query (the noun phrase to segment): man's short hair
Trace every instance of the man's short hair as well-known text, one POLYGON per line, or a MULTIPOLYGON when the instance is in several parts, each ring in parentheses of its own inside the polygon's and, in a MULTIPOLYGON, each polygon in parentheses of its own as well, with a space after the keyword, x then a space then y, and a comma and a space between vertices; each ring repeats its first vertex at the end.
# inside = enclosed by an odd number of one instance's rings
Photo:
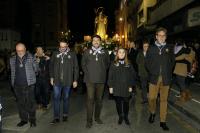
POLYGON ((95 38, 99 38, 101 42, 101 37, 98 35, 94 35, 93 37, 92 35, 92 40, 95 38))
POLYGON ((156 34, 157 36, 158 32, 162 31, 166 33, 164 34, 167 34, 167 29, 163 27, 160 27, 156 29, 156 34))
POLYGON ((63 42, 69 44, 69 40, 67 39, 61 39, 58 41, 59 43, 63 42))
POLYGON ((19 45, 24 45, 25 48, 27 46, 22 42, 18 41, 20 42, 15 43, 15 47, 19 45))
POLYGON ((146 39, 143 39, 142 44, 144 45, 145 44, 149 44, 149 43, 148 39, 144 38, 146 39))

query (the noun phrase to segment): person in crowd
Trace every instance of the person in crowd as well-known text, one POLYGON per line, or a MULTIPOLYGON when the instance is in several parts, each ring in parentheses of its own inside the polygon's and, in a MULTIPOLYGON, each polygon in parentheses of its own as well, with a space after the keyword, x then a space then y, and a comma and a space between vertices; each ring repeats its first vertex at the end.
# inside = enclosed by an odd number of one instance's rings
POLYGON ((189 86, 190 82, 192 82, 195 77, 196 74, 198 69, 198 64, 196 56, 197 57, 195 50, 192 46, 188 46, 189 50, 190 48, 190 53, 191 57, 190 55, 191 59, 190 57, 192 63, 189 63, 188 68, 187 66, 188 70, 186 82, 187 86, 189 86))
POLYGON ((109 71, 109 77, 108 79, 109 91, 112 95, 113 94, 116 104, 116 107, 119 118, 118 122, 119 126, 121 123, 122 125, 123 119, 127 125, 130 125, 130 122, 128 118, 129 110, 129 102, 132 90, 135 85, 135 76, 136 74, 134 69, 132 65, 128 60, 127 56, 127 52, 124 48, 120 48, 117 50, 117 54, 115 59, 111 65, 109 71))
POLYGON ((116 46, 110 55, 110 61, 114 61, 115 59, 118 48, 118 46, 116 46))
POLYGON ((3 75, 4 75, 4 71, 6 70, 6 64, 2 56, 0 56, 0 74, 3 75))
POLYGON ((197 41, 194 45, 195 48, 196 58, 197 63, 196 61, 197 71, 195 75, 195 81, 199 82, 200 80, 200 45, 197 41))
POLYGON ((138 72, 138 67, 137 66, 136 59, 138 52, 138 50, 135 43, 133 42, 135 41, 130 41, 128 42, 130 49, 129 47, 128 54, 128 58, 133 66, 136 72, 138 72))
POLYGON ((51 124, 55 124, 60 122, 60 108, 61 98, 61 94, 63 94, 63 122, 69 121, 68 120, 69 103, 69 99, 71 87, 72 85, 74 89, 75 87, 76 89, 79 73, 79 68, 76 53, 70 50, 70 49, 68 46, 68 41, 64 39, 59 41, 59 47, 58 51, 55 51, 52 56, 50 62, 50 82, 53 87, 53 101, 54 117, 53 122, 52 120, 51 124))
MULTIPOLYGON (((113 62, 114 61, 118 50, 118 46, 115 46, 113 50, 110 55, 110 62, 113 62)), ((111 100, 113 100, 114 99, 113 94, 109 93, 108 95, 108 99, 111 100)), ((108 87, 108 86, 107 85, 107 87, 108 87)), ((108 90, 108 89, 107 88, 107 90, 108 90)))
POLYGON ((36 48, 36 54, 35 52, 36 61, 37 61, 39 65, 39 69, 36 79, 37 83, 36 81, 36 90, 35 88, 36 96, 36 101, 38 105, 39 110, 40 109, 42 109, 46 110, 49 102, 48 99, 49 101, 48 97, 50 85, 49 82, 50 84, 49 80, 50 82, 49 73, 49 67, 50 57, 44 54, 44 52, 43 48, 39 46, 39 47, 36 48))
POLYGON ((156 40, 154 45, 150 47, 149 48, 146 55, 145 66, 147 68, 149 75, 149 83, 150 81, 149 88, 149 111, 150 109, 149 123, 154 123, 155 119, 156 108, 156 104, 158 93, 160 94, 160 126, 163 130, 168 131, 169 129, 166 123, 167 109, 167 103, 169 88, 172 78, 172 73, 174 65, 175 59, 174 54, 172 49, 166 42, 167 34, 167 30, 164 28, 158 28, 156 31, 156 40))
POLYGON ((81 65, 82 63, 82 67, 84 74, 84 82, 86 83, 87 89, 87 119, 86 128, 91 128, 93 123, 93 119, 94 105, 95 107, 95 115, 94 113, 95 121, 99 124, 103 124, 103 122, 100 118, 101 111, 102 107, 102 98, 104 90, 105 83, 106 81, 107 71, 109 67, 110 63, 110 60, 108 51, 102 48, 101 45, 101 37, 97 35, 94 35, 92 38, 92 47, 86 50, 83 55, 81 65))
POLYGON ((148 41, 146 40, 144 40, 143 43, 143 48, 140 52, 139 50, 136 60, 136 62, 138 66, 138 74, 140 79, 140 83, 142 94, 142 104, 148 103, 147 93, 148 91, 148 73, 145 66, 145 61, 146 55, 149 45, 148 41))
POLYGON ((38 65, 36 61, 32 55, 26 51, 26 49, 25 44, 24 44, 20 42, 16 44, 16 55, 10 58, 11 78, 11 83, 15 91, 15 93, 17 97, 17 101, 19 112, 19 116, 21 120, 17 125, 19 127, 21 127, 28 123, 28 121, 30 122, 30 126, 33 127, 37 126, 36 125, 36 105, 34 91, 36 80, 36 73, 38 69, 38 65))
POLYGON ((176 82, 178 86, 180 89, 180 94, 176 95, 176 97, 180 97, 180 100, 184 102, 184 101, 188 101, 190 98, 191 97, 188 90, 186 88, 186 79, 187 75, 191 68, 194 55, 193 57, 193 54, 192 49, 185 47, 183 42, 177 41, 177 42, 174 48, 174 52, 176 59, 175 57, 176 62, 175 63, 174 72, 173 72, 175 76, 176 82))
POLYGON ((83 76, 83 71, 81 65, 82 56, 84 52, 85 47, 78 47, 77 50, 77 56, 79 68, 79 77, 78 84, 79 84, 77 88, 78 88, 77 92, 80 94, 84 94, 86 91, 86 86, 84 82, 83 83, 84 74, 83 76))

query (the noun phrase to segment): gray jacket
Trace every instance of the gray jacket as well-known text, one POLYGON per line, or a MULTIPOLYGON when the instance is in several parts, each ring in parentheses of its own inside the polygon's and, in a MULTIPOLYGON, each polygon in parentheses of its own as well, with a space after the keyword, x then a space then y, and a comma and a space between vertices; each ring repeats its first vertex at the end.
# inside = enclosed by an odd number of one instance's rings
MULTIPOLYGON (((28 54, 26 59, 25 62, 25 67, 27 80, 28 86, 32 85, 36 83, 36 73, 38 69, 38 62, 37 64, 35 59, 34 56, 33 57, 30 53, 26 53, 28 54)), ((16 56, 14 56, 10 58, 10 62, 11 74, 11 83, 13 87, 14 85, 15 80, 16 74, 15 76, 16 68, 16 56)))

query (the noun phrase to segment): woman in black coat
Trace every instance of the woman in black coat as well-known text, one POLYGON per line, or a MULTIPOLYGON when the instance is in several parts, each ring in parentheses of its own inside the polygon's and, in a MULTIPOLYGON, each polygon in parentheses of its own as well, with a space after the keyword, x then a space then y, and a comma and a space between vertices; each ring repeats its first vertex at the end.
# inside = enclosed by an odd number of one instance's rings
POLYGON ((135 84, 135 71, 133 67, 129 62, 127 58, 127 51, 123 48, 119 48, 115 59, 113 63, 111 64, 109 72, 109 80, 108 78, 109 92, 114 96, 116 104, 116 108, 119 116, 118 124, 122 124, 123 120, 125 120, 126 125, 130 125, 129 118, 128 120, 129 105, 129 101, 132 90, 132 88, 135 84))

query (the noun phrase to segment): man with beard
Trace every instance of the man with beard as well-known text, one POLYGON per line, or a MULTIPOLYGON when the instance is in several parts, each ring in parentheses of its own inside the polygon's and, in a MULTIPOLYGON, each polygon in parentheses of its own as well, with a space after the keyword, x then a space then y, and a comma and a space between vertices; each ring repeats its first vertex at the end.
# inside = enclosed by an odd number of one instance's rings
POLYGON ((63 122, 66 122, 68 119, 69 102, 69 98, 71 87, 76 88, 79 74, 79 70, 77 58, 75 52, 71 51, 69 47, 68 46, 68 42, 65 40, 61 40, 59 43, 59 50, 55 52, 52 56, 50 63, 50 80, 52 87, 53 85, 53 90, 54 118, 51 124, 59 123, 60 121, 60 106, 61 100, 60 102, 61 96, 61 91, 63 95, 63 122))
POLYGON ((86 128, 91 128, 92 126, 93 117, 94 107, 95 105, 95 121, 99 124, 103 124, 102 120, 100 119, 100 115, 102 107, 102 96, 103 96, 105 81, 106 83, 107 69, 109 68, 110 60, 109 56, 108 51, 102 48, 101 45, 101 37, 97 35, 94 35, 92 39, 92 48, 89 49, 84 52, 82 60, 82 67, 84 74, 84 80, 86 84, 87 88, 87 121, 86 128))

